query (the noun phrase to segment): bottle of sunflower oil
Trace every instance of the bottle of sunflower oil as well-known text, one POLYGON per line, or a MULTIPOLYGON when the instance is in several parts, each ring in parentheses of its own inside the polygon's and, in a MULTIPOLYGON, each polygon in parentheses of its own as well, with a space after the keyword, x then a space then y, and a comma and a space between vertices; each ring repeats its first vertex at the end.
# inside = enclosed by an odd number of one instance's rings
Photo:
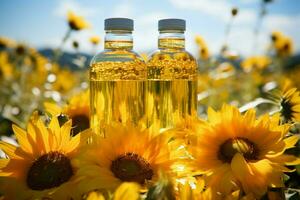
POLYGON ((133 40, 132 36, 133 26, 133 20, 125 18, 110 18, 105 20, 105 31, 106 31, 104 47, 104 51, 98 54, 92 59, 90 69, 90 95, 91 117, 91 126, 95 132, 104 136, 108 125, 118 122, 125 124, 130 123, 136 126, 142 119, 145 120, 145 107, 146 93, 145 93, 147 78, 147 70, 146 65, 141 57, 133 51, 133 40))
POLYGON ((147 74, 148 78, 147 89, 147 106, 146 110, 148 118, 148 126, 157 123, 161 130, 162 130, 174 127, 179 120, 197 117, 197 63, 194 57, 185 50, 185 38, 184 34, 186 26, 185 24, 185 20, 179 19, 163 19, 158 22, 159 35, 158 42, 158 50, 151 54, 147 63, 147 74))

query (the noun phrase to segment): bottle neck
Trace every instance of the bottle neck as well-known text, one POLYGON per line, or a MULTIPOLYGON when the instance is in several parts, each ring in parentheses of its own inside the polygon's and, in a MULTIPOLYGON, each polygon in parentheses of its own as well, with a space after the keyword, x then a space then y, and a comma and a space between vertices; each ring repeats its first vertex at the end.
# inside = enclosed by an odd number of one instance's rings
POLYGON ((159 37, 158 40, 158 48, 161 49, 185 49, 185 36, 183 31, 177 31, 171 30, 173 31, 160 31, 159 37))
POLYGON ((104 46, 105 49, 114 49, 121 50, 119 49, 126 50, 132 50, 133 46, 133 40, 132 33, 131 31, 117 30, 107 30, 106 32, 104 46))

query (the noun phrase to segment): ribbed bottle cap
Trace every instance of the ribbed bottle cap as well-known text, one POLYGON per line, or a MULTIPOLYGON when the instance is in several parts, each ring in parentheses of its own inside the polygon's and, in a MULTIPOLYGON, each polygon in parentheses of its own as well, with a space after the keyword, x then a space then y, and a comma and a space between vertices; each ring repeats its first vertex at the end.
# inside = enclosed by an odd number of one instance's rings
POLYGON ((181 19, 174 19, 170 18, 172 19, 165 19, 159 20, 158 25, 158 29, 159 31, 168 30, 176 30, 185 31, 186 29, 186 24, 185 20, 181 19))
POLYGON ((132 19, 126 18, 107 18, 109 19, 105 19, 105 25, 104 23, 105 29, 106 30, 124 30, 133 31, 134 25, 134 23, 132 19))

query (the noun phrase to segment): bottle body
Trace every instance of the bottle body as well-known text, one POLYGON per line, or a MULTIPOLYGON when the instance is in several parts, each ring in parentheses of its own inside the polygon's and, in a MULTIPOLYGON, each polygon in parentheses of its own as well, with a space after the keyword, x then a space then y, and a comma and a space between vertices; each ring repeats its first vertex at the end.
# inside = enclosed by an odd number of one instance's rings
POLYGON ((178 121, 191 117, 196 119, 197 115, 197 63, 193 56, 184 50, 184 38, 171 38, 168 37, 159 39, 159 46, 160 48, 151 55, 147 63, 148 84, 147 93, 147 98, 148 104, 147 108, 148 126, 158 123, 161 129, 166 129, 174 127, 178 121))
POLYGON ((105 42, 106 47, 104 51, 93 58, 90 68, 90 87, 91 123, 91 127, 93 128, 94 132, 105 136, 105 131, 108 125, 116 123, 130 123, 136 125, 145 117, 146 79, 146 66, 142 58, 137 54, 131 50, 132 46, 132 40, 131 43, 131 48, 127 48, 128 41, 120 41, 116 40, 112 41, 107 40, 105 42))

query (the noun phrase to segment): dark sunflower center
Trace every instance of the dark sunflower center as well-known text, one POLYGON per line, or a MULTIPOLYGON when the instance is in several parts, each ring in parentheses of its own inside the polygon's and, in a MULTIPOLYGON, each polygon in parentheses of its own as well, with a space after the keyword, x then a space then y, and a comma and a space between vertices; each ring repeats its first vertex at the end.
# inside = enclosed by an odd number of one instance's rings
POLYGON ((237 137, 239 138, 230 139, 224 142, 220 147, 218 155, 218 158, 223 161, 226 162, 230 163, 232 159, 236 153, 241 153, 247 161, 248 160, 256 160, 258 156, 258 150, 253 142, 245 138, 243 138, 237 137))
POLYGON ((76 135, 80 132, 89 128, 90 126, 90 121, 88 116, 82 114, 80 115, 76 115, 72 117, 72 121, 73 127, 72 136, 75 136, 76 135))
POLYGON ((271 38, 271 39, 274 43, 277 39, 277 36, 276 35, 272 35, 271 38))
POLYGON ((284 45, 283 49, 284 51, 288 51, 290 49, 290 45, 288 43, 284 45))
POLYGON ((71 29, 75 30, 79 30, 79 28, 75 21, 71 20, 73 21, 69 21, 68 23, 71 28, 71 29))
POLYGON ((59 186, 70 179, 73 174, 73 170, 69 158, 63 154, 59 152, 50 152, 40 157, 36 160, 34 162, 30 168, 27 175, 27 185, 30 189, 35 190, 43 190, 48 189, 59 186))
POLYGON ((151 180, 151 179, 153 175, 153 170, 152 170, 150 165, 145 159, 138 155, 134 153, 127 153, 124 155, 120 156, 112 162, 111 167, 110 167, 112 172, 113 172, 116 177, 123 181, 130 181, 137 182, 141 184, 142 184, 147 180, 151 180))
POLYGON ((292 110, 292 106, 290 102, 288 100, 284 99, 281 102, 281 114, 284 118, 284 119, 286 122, 292 120, 292 115, 293 111, 292 110))

